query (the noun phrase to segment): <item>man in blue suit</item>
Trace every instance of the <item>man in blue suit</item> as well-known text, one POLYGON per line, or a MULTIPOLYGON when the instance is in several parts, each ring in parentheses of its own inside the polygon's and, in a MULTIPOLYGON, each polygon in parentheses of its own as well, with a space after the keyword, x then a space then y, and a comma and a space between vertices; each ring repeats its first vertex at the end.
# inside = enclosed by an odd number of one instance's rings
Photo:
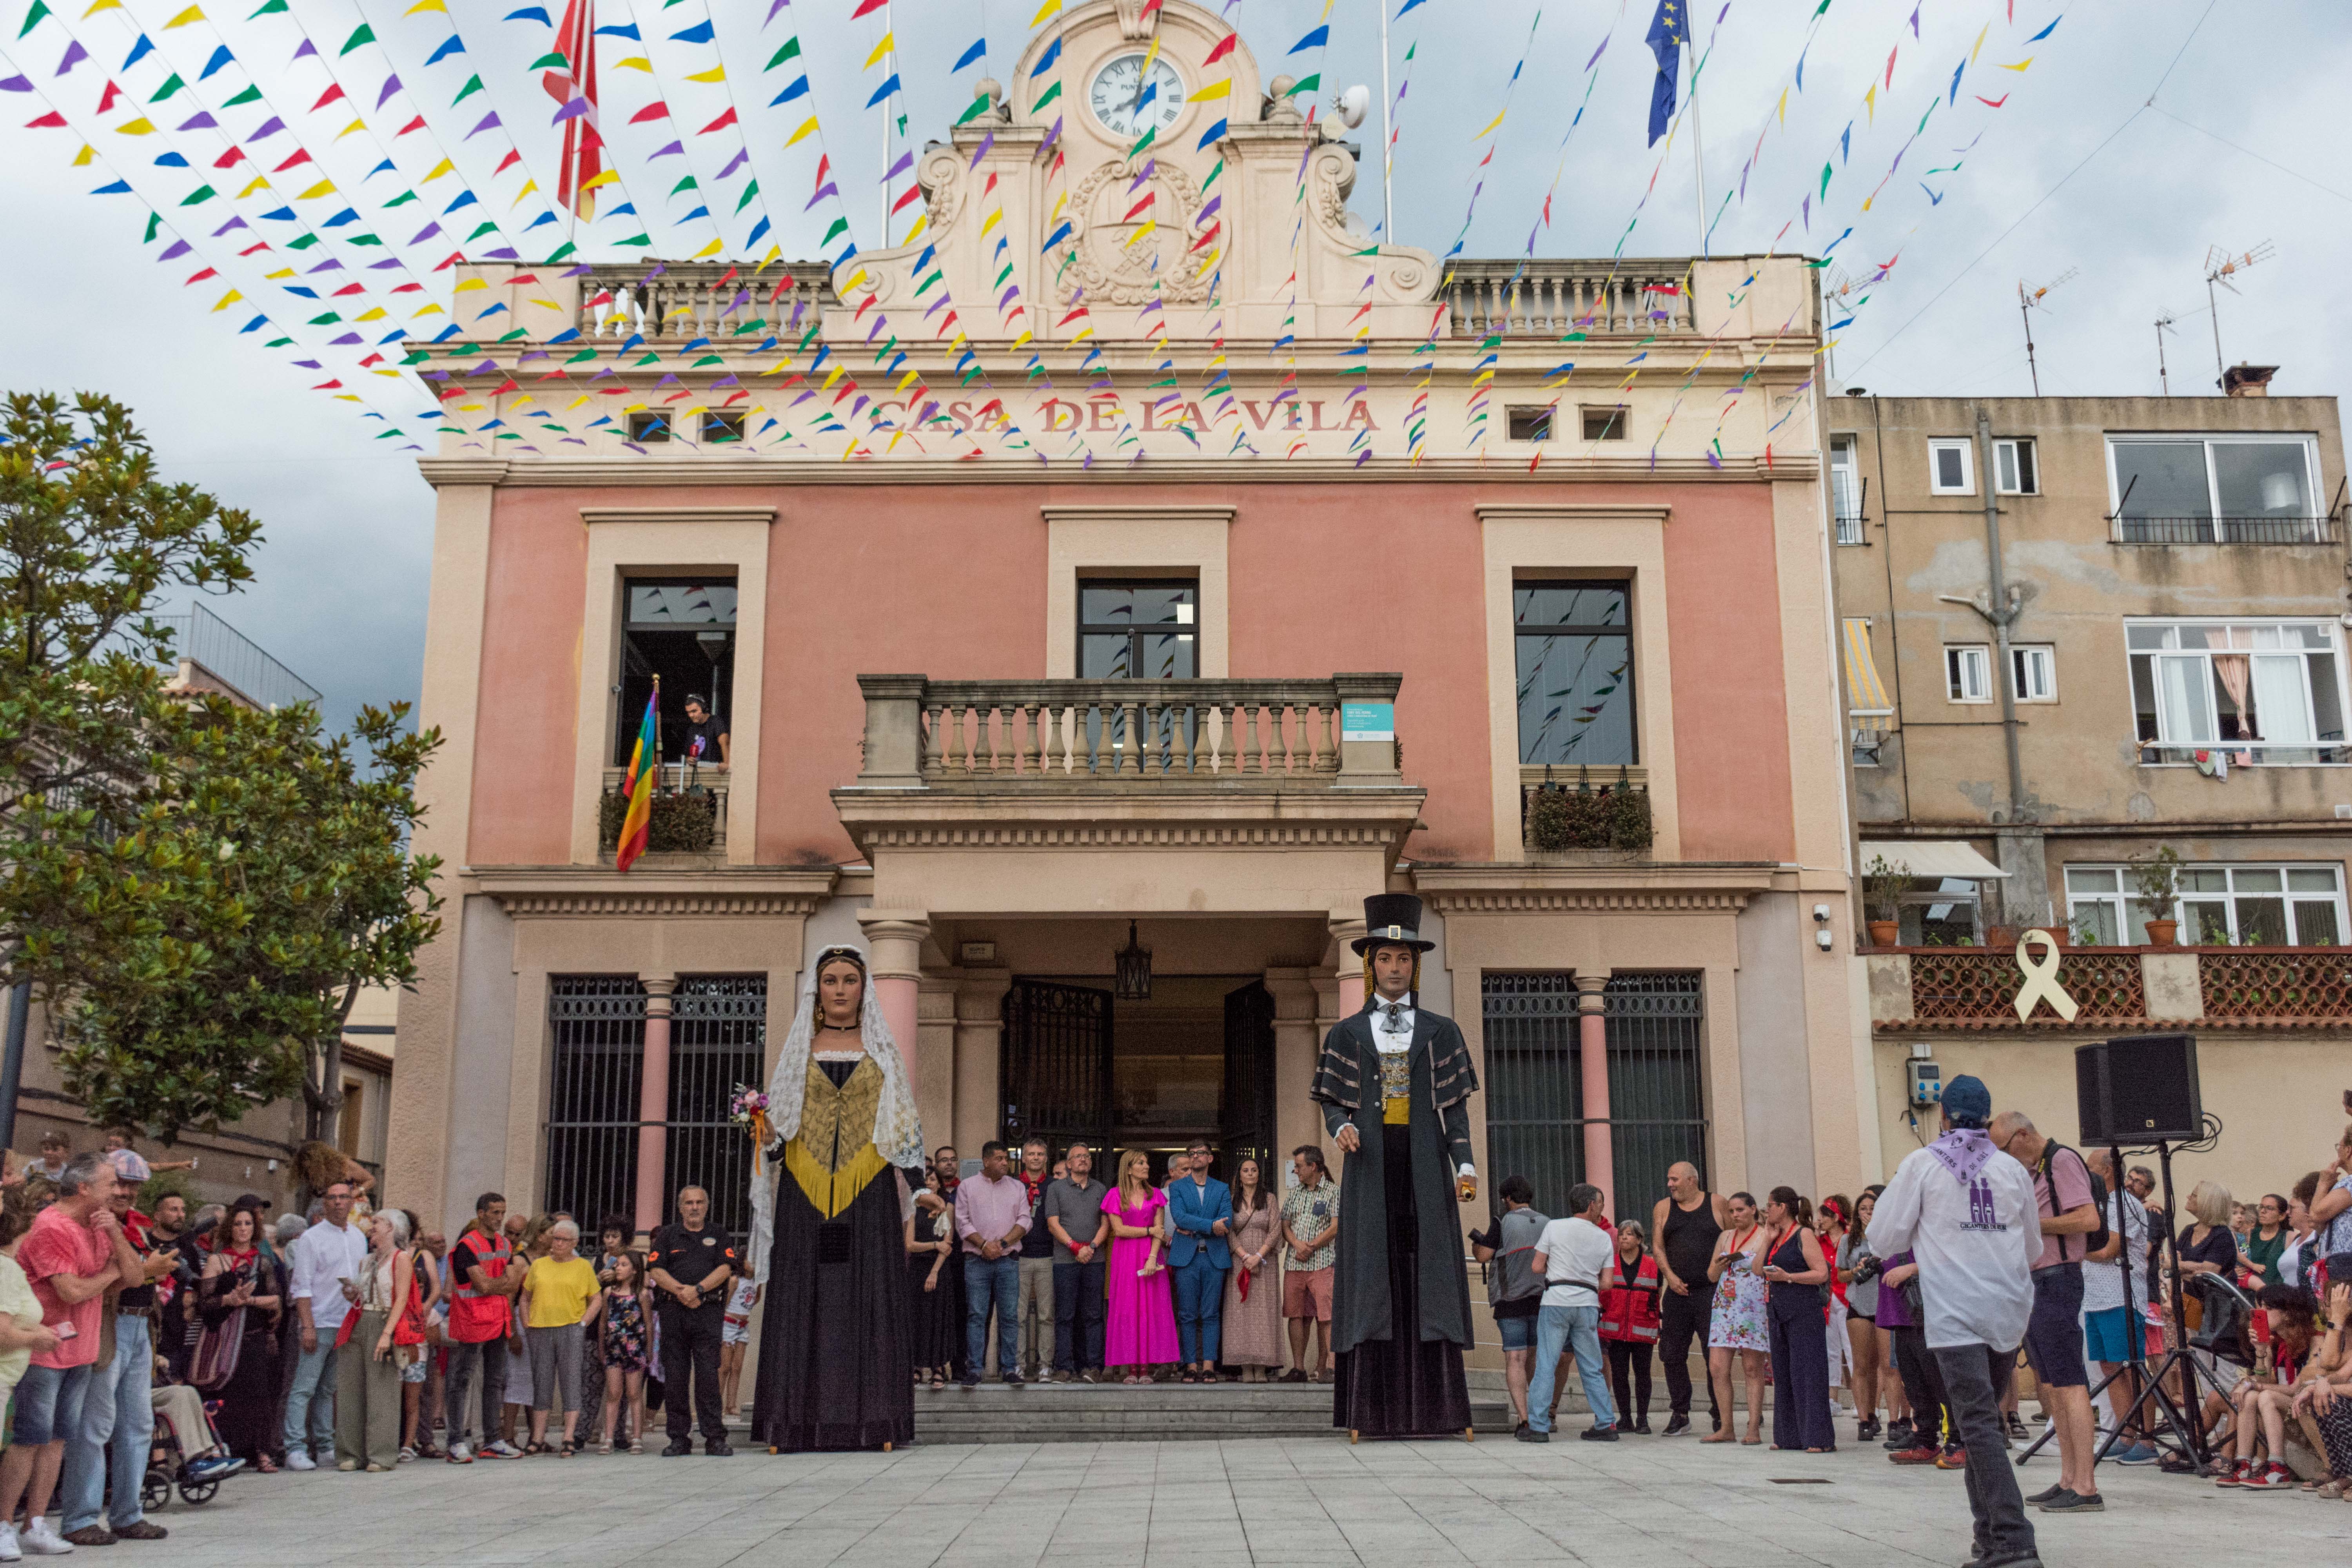
POLYGON ((1183 1383, 1212 1381, 1220 1353, 1221 1320, 1225 1272, 1232 1266, 1228 1236, 1234 1217, 1227 1184, 1210 1176, 1211 1152, 1206 1140, 1194 1140, 1188 1151, 1190 1173, 1171 1183, 1168 1193, 1169 1216, 1173 1232, 1166 1258, 1172 1275, 1181 1355, 1184 1357, 1183 1383))

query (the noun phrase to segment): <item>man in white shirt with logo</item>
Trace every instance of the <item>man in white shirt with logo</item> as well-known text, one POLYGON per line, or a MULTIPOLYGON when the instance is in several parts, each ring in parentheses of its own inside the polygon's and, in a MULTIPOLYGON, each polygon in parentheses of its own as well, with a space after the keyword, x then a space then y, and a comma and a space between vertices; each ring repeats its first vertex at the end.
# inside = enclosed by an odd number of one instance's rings
POLYGON ((1914 1251, 1925 1308, 1925 1342, 1936 1357, 1967 1453, 1965 1479, 1975 1526, 1973 1568, 2040 1568, 2032 1526, 2027 1519, 1999 1413, 1999 1397, 2027 1331, 2034 1299, 2032 1271, 2043 1247, 2033 1179, 2023 1164, 1994 1147, 1985 1131, 1991 1115, 1990 1093, 1979 1079, 1961 1074, 1944 1088, 1943 1136, 1906 1157, 1876 1205, 1866 1239, 1871 1253, 1881 1258, 1914 1251))
MULTIPOLYGON (((347 1315, 356 1310, 356 1288, 370 1247, 360 1228, 348 1223, 354 1196, 350 1184, 338 1181, 322 1194, 322 1216, 302 1235, 293 1250, 290 1292, 299 1329, 300 1354, 288 1392, 284 1432, 289 1470, 310 1470, 334 1446, 337 1337, 347 1315)), ((352 1353, 368 1353, 363 1346, 352 1353)))
POLYGON ((1527 1423, 1515 1434, 1520 1442, 1549 1442, 1553 1393, 1564 1348, 1571 1348, 1594 1424, 1579 1436, 1588 1441, 1618 1441, 1615 1413, 1598 1333, 1600 1292, 1612 1287, 1616 1251, 1599 1186, 1587 1183, 1573 1186, 1569 1196, 1570 1216, 1548 1223, 1536 1242, 1532 1269, 1546 1281, 1538 1320, 1537 1349, 1527 1400, 1527 1423))

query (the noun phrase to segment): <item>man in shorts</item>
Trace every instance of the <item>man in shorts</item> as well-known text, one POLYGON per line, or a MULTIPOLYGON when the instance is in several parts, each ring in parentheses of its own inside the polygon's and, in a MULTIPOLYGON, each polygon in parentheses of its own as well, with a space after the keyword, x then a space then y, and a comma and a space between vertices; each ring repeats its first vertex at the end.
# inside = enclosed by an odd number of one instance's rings
POLYGON ((1328 1176, 1324 1155, 1318 1146, 1307 1143, 1293 1151, 1293 1168, 1297 1183, 1284 1196, 1281 1221, 1286 1250, 1283 1283, 1283 1312, 1287 1322, 1293 1365, 1284 1382, 1328 1382, 1334 1265, 1339 1225, 1339 1187, 1328 1176), (1317 1342, 1312 1374, 1307 1369, 1307 1349, 1311 1323, 1317 1342))

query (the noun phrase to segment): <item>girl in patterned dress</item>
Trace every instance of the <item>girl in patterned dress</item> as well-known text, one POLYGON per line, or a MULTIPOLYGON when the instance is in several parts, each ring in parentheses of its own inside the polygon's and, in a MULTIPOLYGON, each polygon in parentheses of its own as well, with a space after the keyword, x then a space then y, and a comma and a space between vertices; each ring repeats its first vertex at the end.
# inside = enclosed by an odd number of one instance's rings
POLYGON ((1708 1275, 1716 1283, 1710 1328, 1709 1373, 1717 1406, 1727 1414, 1723 1429, 1700 1440, 1707 1443, 1733 1441, 1732 1370, 1735 1360, 1741 1364, 1747 1391, 1748 1431, 1738 1441, 1748 1445, 1760 1444, 1765 1370, 1769 1351, 1766 1283, 1759 1272, 1762 1252, 1769 1239, 1760 1225, 1754 1197, 1737 1192, 1727 1199, 1729 1223, 1719 1235, 1708 1275))
POLYGON ((625 1403, 629 1415, 624 1434, 631 1453, 643 1453, 645 1375, 649 1363, 647 1320, 641 1284, 646 1266, 642 1254, 625 1250, 614 1258, 614 1280, 604 1290, 605 1310, 600 1336, 605 1386, 602 1415, 604 1430, 600 1454, 614 1453, 616 1419, 625 1403))

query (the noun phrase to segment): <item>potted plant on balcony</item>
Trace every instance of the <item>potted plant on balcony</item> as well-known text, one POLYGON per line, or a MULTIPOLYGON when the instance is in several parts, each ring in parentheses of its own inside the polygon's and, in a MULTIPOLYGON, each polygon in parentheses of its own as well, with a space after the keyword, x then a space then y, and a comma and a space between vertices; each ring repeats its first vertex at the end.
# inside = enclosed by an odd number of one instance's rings
POLYGON ((1889 862, 1883 854, 1874 856, 1864 871, 1864 900, 1870 917, 1866 922, 1871 945, 1878 947, 1894 946, 1898 942, 1900 897, 1911 877, 1906 864, 1889 862))
MULTIPOLYGON (((2131 865, 2137 901, 2151 910, 2172 911, 2177 906, 2180 865, 2179 854, 2168 844, 2150 854, 2132 857, 2131 865)), ((2173 946, 2178 933, 2178 920, 2150 918, 2145 922, 2151 945, 2173 946)))

